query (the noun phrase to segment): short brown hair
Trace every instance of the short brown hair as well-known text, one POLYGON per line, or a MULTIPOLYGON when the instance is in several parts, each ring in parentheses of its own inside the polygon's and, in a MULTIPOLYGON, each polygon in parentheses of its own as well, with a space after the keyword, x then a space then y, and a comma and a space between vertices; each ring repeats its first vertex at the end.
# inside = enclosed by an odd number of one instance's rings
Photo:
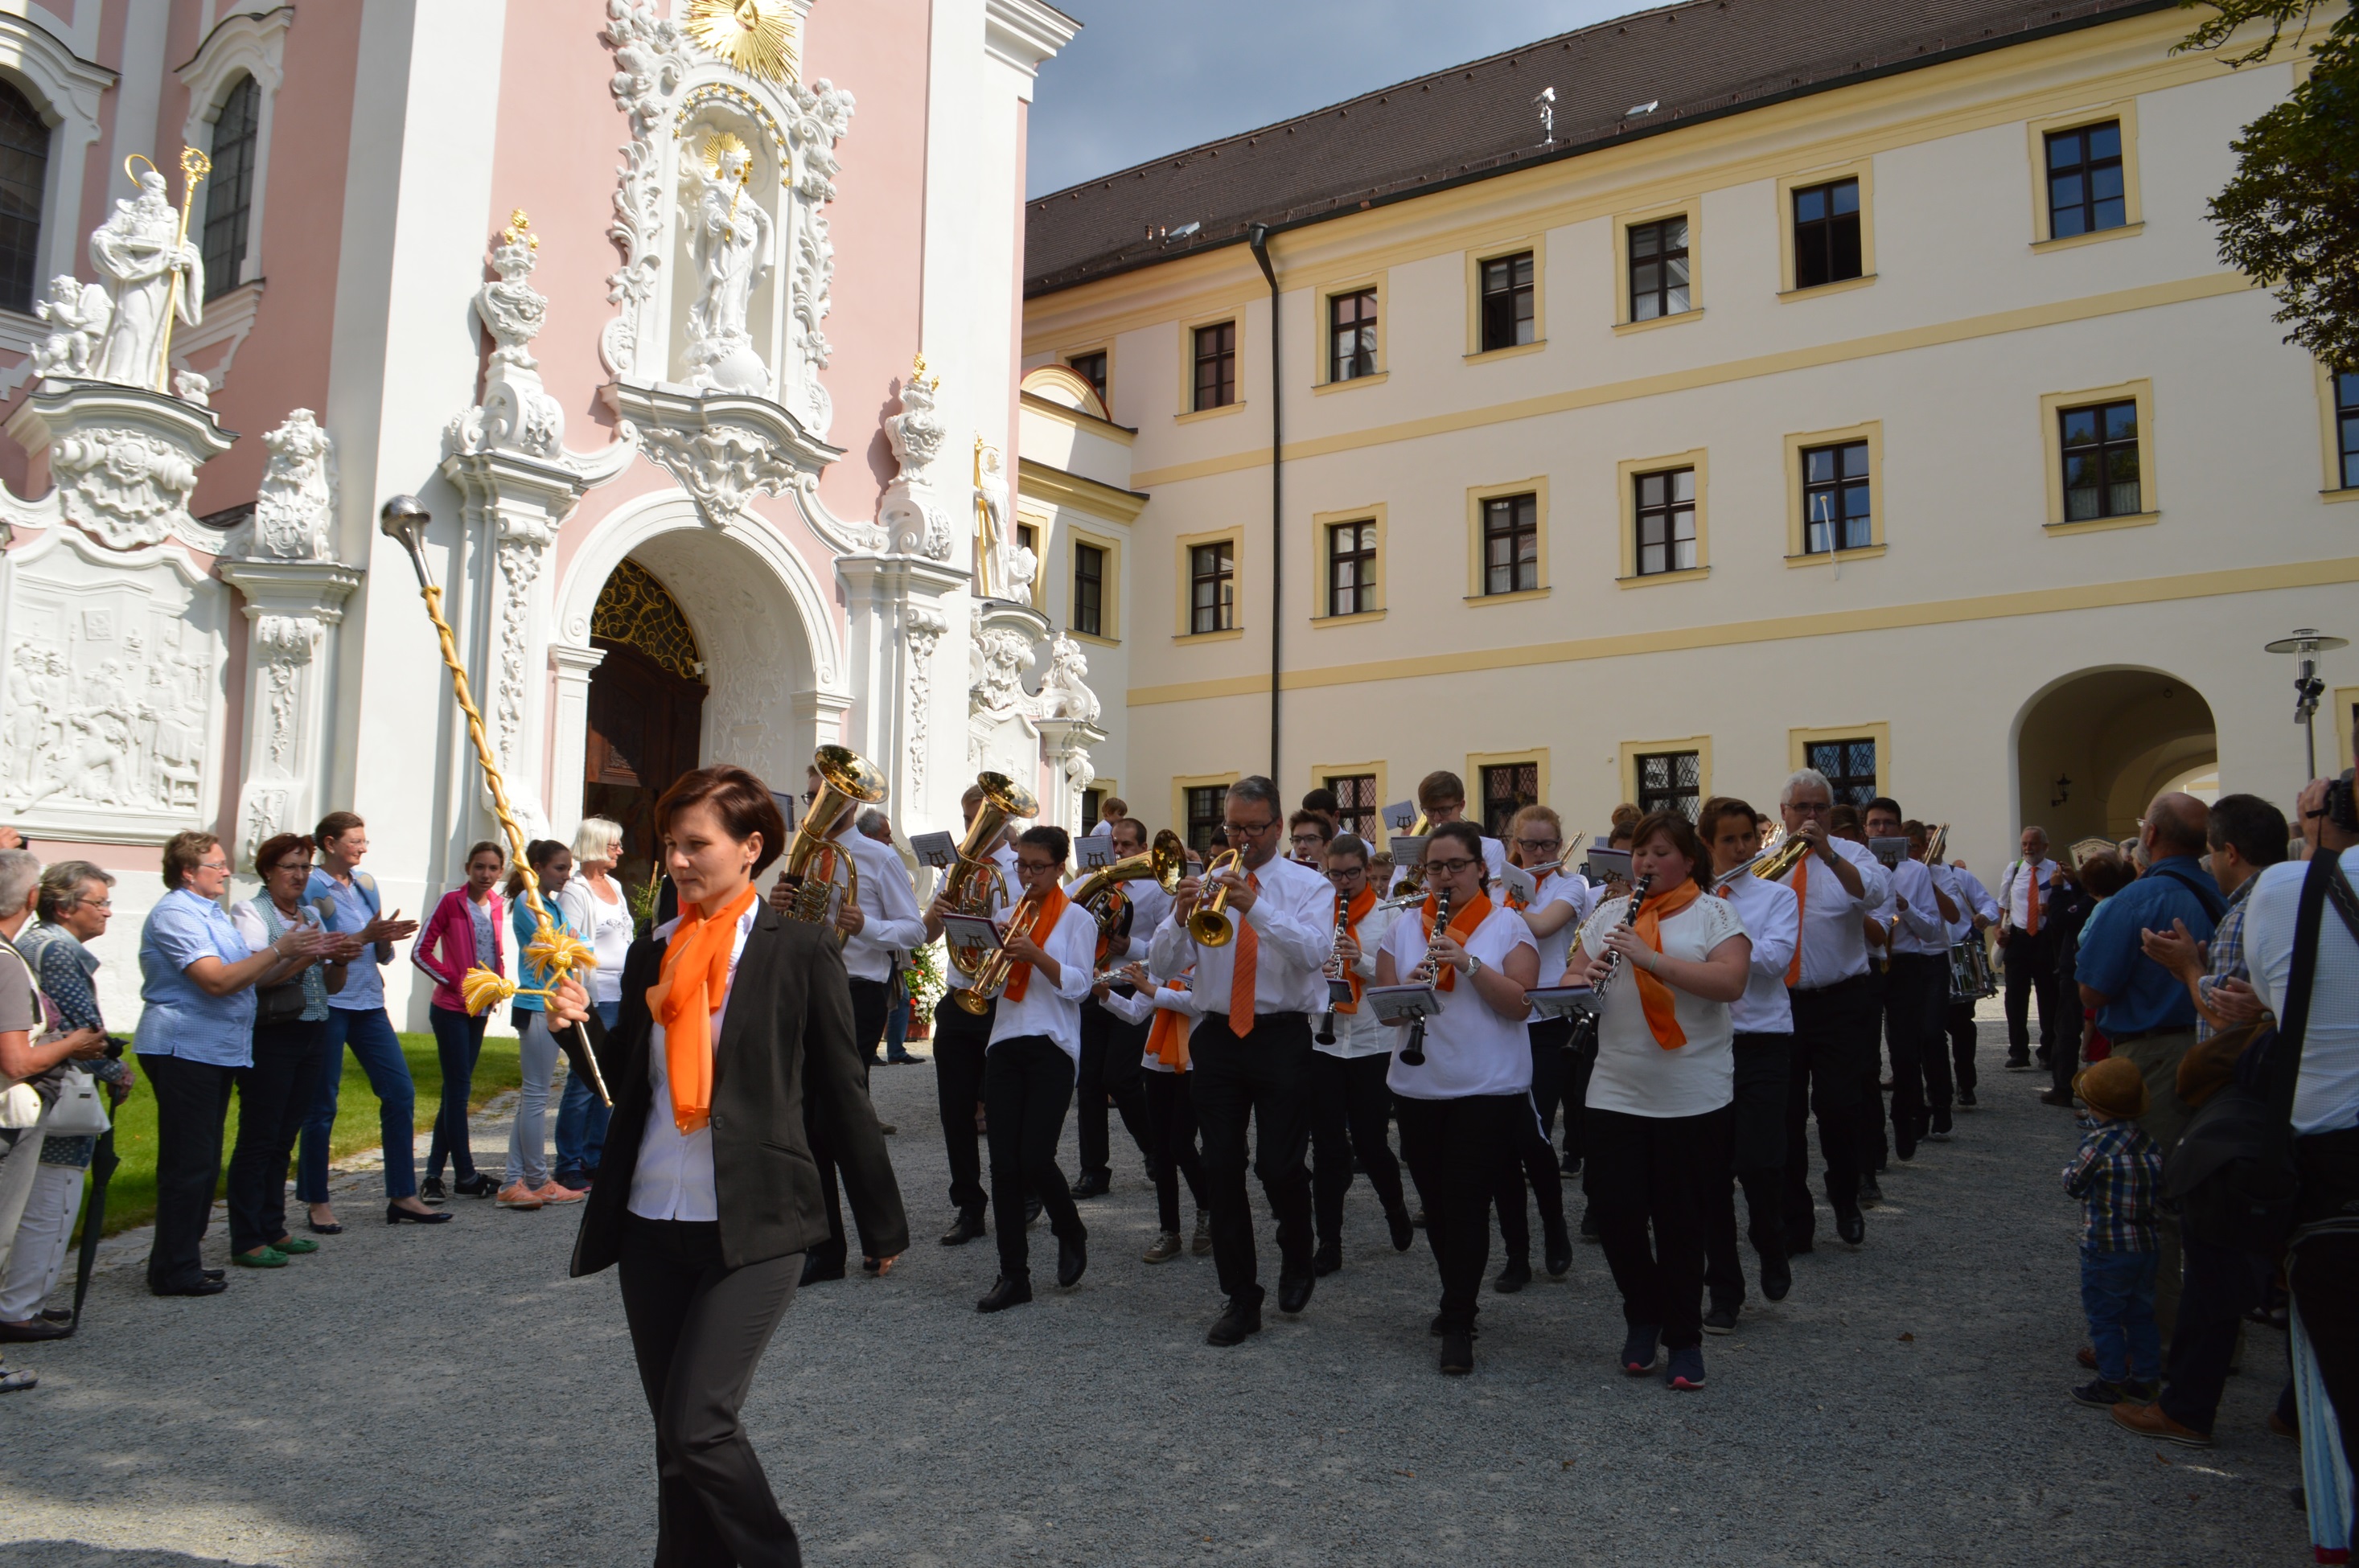
MULTIPOLYGON (((1633 829, 1632 845, 1635 851, 1658 834, 1669 838, 1677 852, 1689 863, 1690 878, 1701 884, 1709 877, 1711 862, 1709 855, 1698 837, 1694 825, 1677 810, 1660 809, 1643 816, 1633 829)), ((1654 889, 1658 892, 1669 890, 1654 889)))
POLYGON ((486 852, 492 853, 500 863, 505 864, 507 859, 506 847, 496 840, 481 840, 471 846, 462 864, 470 867, 475 859, 486 852))
POLYGON ((2098 851, 2082 863, 2079 871, 2079 881, 2085 891, 2097 899, 2108 898, 2132 883, 2136 879, 2136 873, 2123 858, 2112 851, 2098 851))
POLYGON ((1426 775, 1418 785, 1417 798, 1420 807, 1430 813, 1436 805, 1455 800, 1462 806, 1466 799, 1466 787, 1459 775, 1446 770, 1439 770, 1426 775))
POLYGON ((1129 816, 1130 808, 1126 802, 1119 797, 1110 797, 1102 803, 1100 809, 1102 816, 1111 814, 1125 816, 1129 816))
POLYGON ((759 833, 763 846, 751 870, 757 876, 785 850, 788 831, 782 816, 766 783, 747 770, 726 763, 681 773, 665 791, 654 807, 654 824, 658 841, 668 833, 669 821, 676 813, 700 804, 710 806, 729 835, 741 842, 759 833))
POLYGON ((164 844, 162 851, 162 878, 168 891, 180 889, 184 884, 187 873, 197 867, 202 856, 221 843, 216 834, 200 830, 187 830, 174 835, 164 844))
POLYGON ((1335 821, 1321 812, 1301 808, 1291 815, 1288 823, 1289 836, 1293 830, 1308 825, 1318 827, 1322 841, 1332 840, 1337 830, 1335 821))
POLYGON ((1708 847, 1716 837, 1720 819, 1731 816, 1739 816, 1745 818, 1747 826, 1756 826, 1761 816, 1747 803, 1735 797, 1713 796, 1706 799, 1699 810, 1695 826, 1698 838, 1708 847))
POLYGON ((1374 858, 1366 841, 1354 834, 1342 833, 1335 836, 1327 845, 1326 855, 1331 861, 1338 856, 1343 856, 1359 859, 1364 868, 1371 864, 1374 858))
POLYGON ((308 853, 316 849, 313 839, 307 836, 287 833, 281 833, 264 841, 255 851, 254 862, 256 874, 266 875, 288 854, 299 849, 308 853))
POLYGON ((315 827, 312 836, 316 844, 323 844, 328 838, 340 837, 353 828, 364 826, 364 818, 354 813, 347 810, 332 811, 323 816, 315 827))

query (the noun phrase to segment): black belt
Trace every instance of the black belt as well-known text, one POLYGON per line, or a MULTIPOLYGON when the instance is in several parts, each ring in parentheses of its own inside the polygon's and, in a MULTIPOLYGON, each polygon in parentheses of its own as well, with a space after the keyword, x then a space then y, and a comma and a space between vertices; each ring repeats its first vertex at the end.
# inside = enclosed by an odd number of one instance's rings
POLYGON ((1789 987, 1790 994, 1803 995, 1833 993, 1847 987, 1865 985, 1871 977, 1865 972, 1825 986, 1818 987, 1789 987))
POLYGON ((2107 1031, 2105 1038, 2113 1044, 2119 1045, 2160 1035, 2174 1034, 2192 1034, 2196 1027, 2190 1023, 2115 1033, 2107 1031))

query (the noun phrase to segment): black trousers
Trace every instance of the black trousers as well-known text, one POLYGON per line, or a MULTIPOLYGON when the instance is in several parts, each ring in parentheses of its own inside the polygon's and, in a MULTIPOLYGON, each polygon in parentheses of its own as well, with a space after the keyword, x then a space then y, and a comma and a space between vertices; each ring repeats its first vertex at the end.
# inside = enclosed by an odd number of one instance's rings
MULTIPOLYGON (((820 1175, 823 1203, 830 1220, 830 1239, 810 1254, 822 1265, 843 1266, 848 1259, 848 1247, 840 1193, 839 1166, 832 1128, 810 1117, 810 1102, 806 1099, 806 1130, 809 1148, 820 1175)), ((864 1085, 882 1039, 889 1008, 886 982, 853 978, 848 979, 857 1048, 863 1065, 864 1085)))
POLYGON ((1150 1023, 1132 1024, 1106 1011, 1093 997, 1083 1000, 1081 1010, 1081 1049, 1076 1085, 1077 1123, 1081 1171, 1085 1174, 1110 1175, 1109 1099, 1144 1155, 1149 1145, 1140 1062, 1150 1023))
POLYGON ((2163 1368, 2166 1384, 2158 1401, 2170 1418, 2208 1435, 2212 1430, 2244 1316, 2258 1301, 2273 1269, 2266 1257, 2182 1236, 2183 1283, 2163 1368))
POLYGON ((1149 1137, 1148 1163, 1157 1192, 1159 1226, 1164 1233, 1177 1234, 1181 1227, 1178 1185, 1183 1176, 1199 1214, 1207 1211, 1207 1194, 1202 1163, 1197 1145, 1198 1129, 1187 1072, 1141 1072, 1149 1137))
POLYGON ((1248 1120, 1255 1125, 1254 1169, 1277 1216, 1282 1278, 1308 1274, 1312 1268, 1312 1203, 1307 1156, 1310 1123, 1309 1077, 1313 1048, 1308 1015, 1288 1012, 1258 1015, 1244 1036, 1234 1033, 1227 1013, 1208 1013, 1190 1033, 1191 1097, 1202 1135, 1202 1157, 1220 1285, 1223 1294, 1241 1305, 1257 1306, 1266 1293, 1258 1281, 1253 1218, 1245 1185, 1248 1120))
POLYGON ((202 1277, 201 1246, 221 1173, 224 1123, 237 1069, 163 1054, 140 1054, 138 1060, 157 1097, 158 1137, 156 1222, 147 1273, 149 1289, 160 1292, 197 1283, 202 1277))
POLYGON ((1951 1001, 1945 1004, 1944 1014, 1955 1090, 1962 1095, 1977 1087, 1978 1078, 1975 1061, 1977 1036, 1973 1003, 1951 1001))
POLYGON ((1948 962, 1946 957, 1897 952, 1890 956, 1884 1002, 1884 1032, 1894 1083, 1891 1116, 1897 1123, 1905 1116, 1920 1137, 1928 1125, 1931 1107, 1949 1108, 1951 1097, 1950 1067, 1941 1048, 1941 1012, 1948 992, 1948 962))
POLYGON ((1700 1345, 1706 1258, 1706 1217, 1728 1184, 1733 1110, 1728 1107, 1695 1117, 1651 1118, 1591 1108, 1584 1183, 1628 1325, 1659 1327, 1665 1346, 1676 1349, 1700 1345))
POLYGON ((804 1260, 800 1253, 729 1270, 723 1262, 718 1222, 658 1221, 625 1214, 620 1245, 620 1289, 642 1388, 655 1422, 658 1484, 657 1568, 704 1568, 729 1563, 752 1568, 799 1568, 802 1559, 793 1528, 781 1511, 737 1414, 778 1322, 793 1299, 804 1260))
MULTIPOLYGON (((1594 1056, 1577 1056, 1568 1048, 1564 1057, 1566 1069, 1560 1101, 1564 1122, 1562 1146, 1565 1155, 1578 1159, 1583 1155, 1582 1130, 1587 1089, 1594 1069, 1594 1056)), ((1568 1041, 1571 1031, 1568 1019, 1568 1041)))
POLYGON ((241 1128, 228 1166, 227 1191, 231 1248, 235 1254, 251 1251, 288 1235, 285 1214, 286 1183, 291 1153, 310 1108, 325 1054, 326 1020, 257 1026, 254 1033, 254 1065, 236 1073, 241 1128))
POLYGON ((1505 1170, 1513 1168, 1533 1117, 1527 1093, 1440 1099, 1396 1098, 1404 1152, 1427 1209, 1428 1238, 1441 1281, 1440 1314, 1444 1328, 1471 1328, 1479 1310, 1479 1294, 1490 1251, 1491 1205, 1505 1170))
POLYGON ((1353 1182, 1355 1153, 1387 1217, 1405 1207, 1400 1166, 1387 1140, 1392 1098, 1386 1080, 1392 1055, 1386 1053, 1347 1058, 1314 1049, 1309 1061, 1313 1191, 1316 1236, 1321 1248, 1340 1246, 1345 1197, 1353 1182))
POLYGON ((1527 1025, 1533 1072, 1530 1126, 1516 1128, 1516 1159, 1505 1167, 1495 1199, 1502 1241, 1508 1260, 1529 1263, 1530 1230, 1525 1197, 1528 1190, 1541 1217, 1544 1238, 1555 1238, 1563 1231, 1565 1220, 1561 1174, 1551 1139, 1555 1112, 1565 1086, 1571 1019, 1545 1019, 1527 1025))
POLYGON ((1082 1224, 1056 1157, 1067 1108, 1072 1100, 1075 1061, 1047 1035, 1023 1035, 997 1042, 990 1047, 984 1078, 991 1164, 993 1208, 1002 1275, 1020 1279, 1027 1273, 1028 1249, 1025 1211, 1027 1193, 1037 1193, 1057 1238, 1080 1237, 1082 1224))
POLYGON ((2029 1047, 2028 1014, 2032 999, 2036 996, 2039 1021, 2040 1043, 2043 1054, 2052 1048, 2060 1006, 2056 982, 2054 943, 2047 934, 2027 936, 2019 930, 2011 930, 2003 940, 2001 956, 2005 984, 2005 1011, 2008 1031, 2010 1064, 2028 1060, 2029 1047))
POLYGON ((1814 1233, 1814 1212, 1809 1190, 1810 1122, 1815 1114, 1828 1197, 1838 1206, 1855 1205, 1861 1175, 1870 1157, 1872 1129, 1864 1087, 1873 1081, 1877 1021, 1875 995, 1865 977, 1855 977, 1830 987, 1790 992, 1794 1021, 1786 1115, 1785 1232, 1788 1247, 1808 1242, 1814 1233))
POLYGON ((986 1049, 995 1011, 995 999, 983 1015, 971 1014, 946 997, 935 1007, 932 1056, 937 1072, 938 1103, 951 1175, 949 1199, 960 1214, 980 1217, 986 1206, 987 1195, 982 1181, 981 1142, 976 1127, 976 1107, 983 1102, 986 1049))
POLYGON ((2077 979, 2077 940, 2060 943, 2055 964, 2056 1027, 2054 1039, 2049 1049, 2052 1089, 2069 1094, 2081 1065, 2081 1054, 2084 1034, 2084 1010, 2080 1000, 2077 979))
POLYGON ((1745 1279, 1738 1251, 1734 1188, 1743 1188, 1747 1213, 1747 1239, 1764 1260, 1786 1257, 1782 1189, 1785 1173, 1791 1034, 1738 1033, 1734 1038, 1734 1100, 1731 1109, 1731 1162, 1734 1180, 1714 1183, 1706 1216, 1706 1285, 1712 1304, 1734 1311, 1745 1300, 1745 1279))

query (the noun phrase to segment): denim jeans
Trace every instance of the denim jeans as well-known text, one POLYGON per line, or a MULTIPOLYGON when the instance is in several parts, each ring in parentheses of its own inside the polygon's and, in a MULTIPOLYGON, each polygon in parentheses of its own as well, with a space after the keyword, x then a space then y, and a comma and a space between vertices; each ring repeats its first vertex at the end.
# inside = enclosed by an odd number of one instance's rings
POLYGON ((2101 1379, 2117 1385, 2132 1379, 2149 1383, 2160 1376, 2161 1340, 2154 1312, 2158 1254, 2155 1251, 2100 1251, 2084 1246, 2082 1250, 2082 1296, 2101 1379))
MULTIPOLYGON (((570 1072, 557 1115, 554 1137, 556 1154, 555 1175, 561 1182, 570 1175, 593 1175, 598 1169, 612 1108, 600 1101, 585 1075, 570 1072)), ((620 1001, 593 1003, 603 1025, 610 1033, 618 1023, 620 1001)))
POLYGON ((324 1055, 310 1111, 302 1127, 298 1171, 298 1200, 314 1204, 328 1202, 329 1141, 337 1112, 345 1047, 358 1059, 379 1102, 386 1193, 389 1199, 413 1197, 417 1191, 414 1146, 414 1086, 397 1038, 384 1009, 342 1010, 332 1007, 325 1026, 324 1055))
POLYGON ((907 1034, 913 1011, 912 1002, 906 994, 900 994, 888 1006, 885 1041, 886 1060, 896 1062, 916 1059, 906 1049, 907 1034))
POLYGON ((519 1099, 509 1142, 505 1184, 512 1186, 521 1181, 526 1186, 538 1189, 550 1178, 545 1157, 544 1131, 549 1087, 560 1049, 541 1010, 518 1010, 520 1022, 519 1045, 521 1075, 519 1099))
POLYGON ((427 1171, 429 1178, 440 1179, 448 1161, 458 1182, 472 1182, 477 1173, 471 1148, 468 1116, 473 1077, 489 1018, 431 1005, 429 1011, 442 1077, 440 1102, 430 1141, 427 1171))

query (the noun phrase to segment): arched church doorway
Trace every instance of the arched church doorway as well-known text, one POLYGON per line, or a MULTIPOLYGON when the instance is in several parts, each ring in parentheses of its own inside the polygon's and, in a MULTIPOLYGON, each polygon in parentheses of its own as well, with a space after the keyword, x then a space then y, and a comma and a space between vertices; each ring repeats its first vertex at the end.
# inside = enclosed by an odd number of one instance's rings
POLYGON ((2078 672, 2045 688, 2025 706, 2017 724, 2018 824, 2046 827, 2052 845, 2063 846, 2089 837, 2115 840, 2136 835, 2138 820, 2154 795, 2174 788, 2207 796, 2217 792, 2217 743, 2212 711, 2201 693, 2173 676, 2147 668, 2114 668, 2078 672))
POLYGON ((590 679, 583 804, 585 816, 604 816, 624 825, 625 845, 618 878, 634 885, 648 881, 656 860, 653 804, 676 777, 700 764, 706 672, 694 633, 677 600, 660 579, 634 558, 625 557, 601 589, 592 620, 591 643, 606 654, 590 679))

